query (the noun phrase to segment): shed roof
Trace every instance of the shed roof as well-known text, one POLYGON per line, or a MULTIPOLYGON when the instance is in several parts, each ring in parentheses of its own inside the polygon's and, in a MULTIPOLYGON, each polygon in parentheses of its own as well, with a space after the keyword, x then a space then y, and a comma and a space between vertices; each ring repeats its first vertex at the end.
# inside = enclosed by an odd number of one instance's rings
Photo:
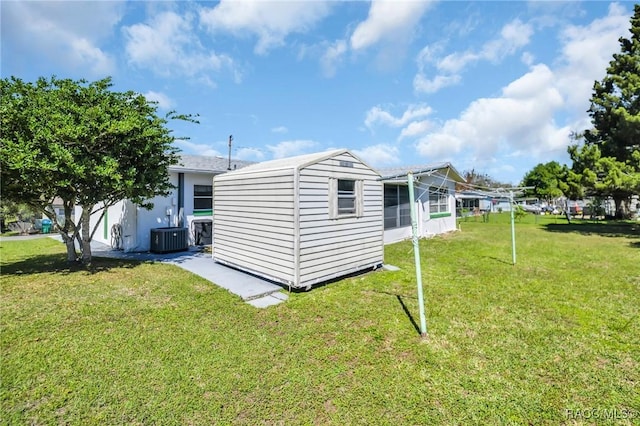
MULTIPOLYGON (((180 154, 181 159, 179 163, 169 167, 169 171, 197 173, 211 173, 218 174, 228 172, 229 160, 226 158, 215 156, 204 156, 198 155, 180 154)), ((255 164, 255 162, 241 160, 231 159, 231 169, 233 170, 245 167, 252 164, 255 164)))
POLYGON ((416 176, 420 176, 433 175, 437 173, 439 177, 445 177, 456 182, 465 182, 459 172, 454 168, 450 162, 442 162, 425 165, 413 166, 398 167, 377 169, 377 172, 382 176, 381 180, 388 182, 406 180, 406 176, 410 171, 416 176))
POLYGON ((287 169, 301 169, 308 166, 330 158, 336 156, 344 154, 348 154, 361 163, 366 164, 355 155, 346 149, 337 149, 339 150, 334 150, 296 156, 277 159, 253 164, 236 171, 227 174, 230 175, 234 175, 265 171, 287 169))

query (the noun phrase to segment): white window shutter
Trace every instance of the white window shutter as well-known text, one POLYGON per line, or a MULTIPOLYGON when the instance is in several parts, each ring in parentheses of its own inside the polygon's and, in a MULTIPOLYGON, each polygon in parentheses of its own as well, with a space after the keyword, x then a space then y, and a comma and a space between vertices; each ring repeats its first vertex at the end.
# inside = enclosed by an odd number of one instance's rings
POLYGON ((364 214, 364 180, 357 180, 356 183, 356 217, 362 217, 364 214))
POLYGON ((338 215, 338 200, 337 179, 335 178, 329 178, 329 185, 328 189, 329 201, 329 219, 336 219, 338 215))

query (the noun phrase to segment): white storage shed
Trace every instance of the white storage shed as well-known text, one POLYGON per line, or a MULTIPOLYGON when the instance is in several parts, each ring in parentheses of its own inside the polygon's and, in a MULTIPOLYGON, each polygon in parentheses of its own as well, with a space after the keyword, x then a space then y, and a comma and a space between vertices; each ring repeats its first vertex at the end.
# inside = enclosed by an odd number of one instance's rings
POLYGON ((213 260, 238 268, 294 288, 310 289, 312 285, 355 272, 380 266, 383 261, 383 187, 379 174, 346 149, 299 156, 260 163, 213 177, 213 260))

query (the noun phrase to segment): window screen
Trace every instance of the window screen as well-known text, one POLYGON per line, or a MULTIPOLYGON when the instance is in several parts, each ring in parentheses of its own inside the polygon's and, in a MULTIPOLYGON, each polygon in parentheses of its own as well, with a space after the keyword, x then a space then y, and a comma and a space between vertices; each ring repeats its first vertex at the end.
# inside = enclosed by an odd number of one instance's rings
POLYGON ((404 185, 384 185, 384 228, 387 229, 409 226, 411 225, 411 214, 408 187, 404 185))

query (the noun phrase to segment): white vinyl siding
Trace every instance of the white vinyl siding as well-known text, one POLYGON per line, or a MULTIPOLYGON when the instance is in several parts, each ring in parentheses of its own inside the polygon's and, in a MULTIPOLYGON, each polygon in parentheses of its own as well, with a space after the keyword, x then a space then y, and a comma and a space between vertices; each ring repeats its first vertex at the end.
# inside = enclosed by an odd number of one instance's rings
POLYGON ((381 241, 383 232, 382 215, 382 185, 376 173, 346 153, 312 165, 300 171, 300 285, 305 286, 381 263, 383 258, 381 241), (354 190, 355 212, 339 214, 338 205, 338 184, 339 180, 352 180, 354 190), (336 206, 335 211, 322 214, 315 209, 317 203, 322 197, 336 206), (351 162, 354 167, 340 167, 341 162, 351 162), (324 175, 325 185, 321 183, 324 175))
POLYGON ((294 276, 293 247, 293 176, 281 172, 265 173, 235 181, 229 181, 214 179, 214 249, 215 257, 234 265, 248 265, 252 271, 259 270, 269 277, 280 277, 284 280, 292 280, 294 276))

